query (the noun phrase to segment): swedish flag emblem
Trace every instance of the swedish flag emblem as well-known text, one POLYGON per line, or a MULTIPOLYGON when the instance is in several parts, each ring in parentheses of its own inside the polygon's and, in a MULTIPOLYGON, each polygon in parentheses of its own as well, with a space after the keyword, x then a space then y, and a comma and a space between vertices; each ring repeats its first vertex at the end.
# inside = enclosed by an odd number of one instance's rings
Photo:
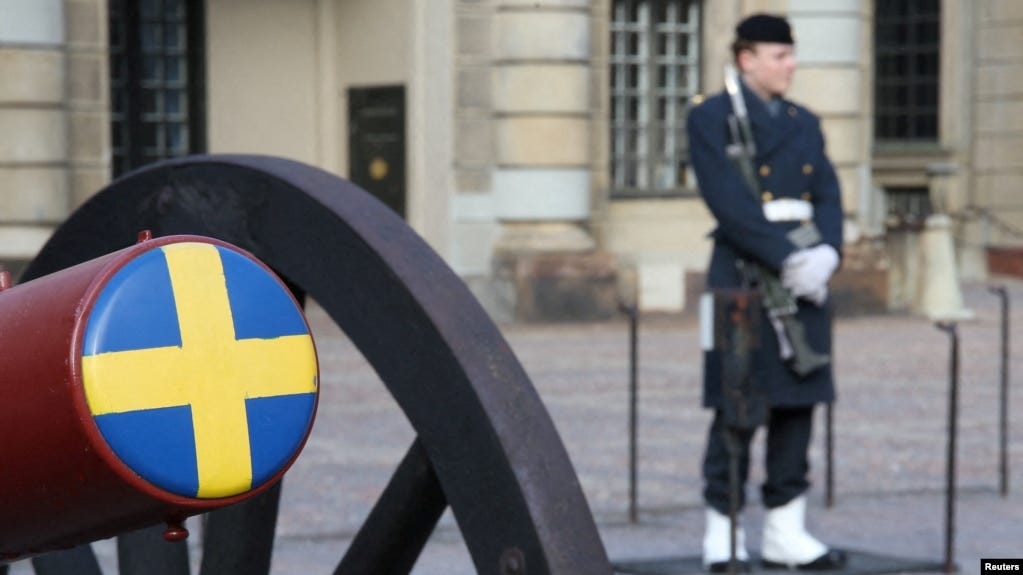
POLYGON ((219 245, 189 241, 165 245, 141 254, 116 271, 95 299, 84 332, 81 365, 86 400, 99 431, 115 454, 138 475, 159 488, 184 497, 219 498, 241 494, 261 485, 284 467, 300 447, 312 423, 318 388, 318 373, 314 344, 302 314, 280 281, 247 255, 219 245))

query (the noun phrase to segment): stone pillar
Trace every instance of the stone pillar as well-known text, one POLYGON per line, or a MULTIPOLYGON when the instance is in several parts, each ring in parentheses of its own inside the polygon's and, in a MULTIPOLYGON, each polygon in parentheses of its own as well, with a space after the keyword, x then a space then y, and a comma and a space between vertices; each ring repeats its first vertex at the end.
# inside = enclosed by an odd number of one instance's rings
POLYGON ((0 0, 0 139, 0 261, 17 274, 19 265, 32 258, 52 231, 55 224, 67 215, 69 203, 66 59, 65 53, 64 0, 0 0))
POLYGON ((67 40, 67 78, 69 199, 72 208, 76 207, 108 184, 110 177, 111 138, 107 0, 65 0, 67 40))
POLYGON ((455 85, 453 124, 453 159, 455 195, 452 199, 452 233, 451 262, 456 271, 467 282, 490 312, 505 313, 493 301, 491 278, 492 251, 499 231, 496 219, 493 183, 495 161, 494 142, 494 118, 492 90, 493 52, 495 48, 495 7, 490 3, 477 0, 457 0, 455 11, 455 85))
POLYGON ((433 0, 429 2, 414 2, 411 31, 413 46, 409 74, 408 123, 408 221, 445 259, 450 260, 452 239, 451 228, 452 180, 452 121, 449 113, 441 114, 436 110, 453 110, 453 61, 445 55, 453 53, 455 42, 452 37, 453 9, 452 0, 433 0))
POLYGON ((820 116, 830 158, 834 165, 841 185, 845 218, 845 257, 843 267, 832 283, 832 291, 837 304, 853 307, 885 308, 888 304, 888 265, 882 246, 871 236, 876 234, 873 212, 879 199, 871 184, 873 103, 872 66, 866 65, 871 57, 872 18, 871 3, 865 0, 788 0, 788 15, 793 27, 799 65, 790 95, 793 100, 803 103, 820 116), (864 292, 872 294, 869 302, 863 298, 864 292))
POLYGON ((494 181, 495 211, 502 230, 495 249, 496 280, 507 285, 506 293, 515 319, 590 319, 608 317, 615 312, 616 298, 614 263, 610 255, 597 249, 594 239, 584 227, 590 218, 591 196, 591 85, 591 8, 589 0, 551 0, 541 3, 530 0, 497 0, 495 47, 492 91, 496 146, 494 181))
POLYGON ((1023 212, 1018 208, 1020 191, 1023 187, 1023 157, 1019 154, 1023 141, 1023 3, 1009 0, 991 0, 970 4, 975 11, 974 31, 976 51, 974 55, 972 93, 973 140, 972 177, 973 203, 982 209, 984 216, 978 224, 979 230, 967 240, 976 243, 992 243, 999 249, 991 250, 988 256, 993 272, 1014 269, 1023 259, 1023 236, 1015 232, 1023 225, 1023 212))
POLYGON ((843 203, 849 225, 858 228, 861 214, 868 212, 870 203, 869 170, 871 148, 872 96, 869 69, 863 66, 863 61, 868 58, 869 48, 864 40, 869 38, 872 23, 860 0, 834 0, 827 2, 812 0, 789 0, 789 16, 796 36, 799 66, 791 95, 793 99, 804 103, 820 116, 827 141, 828 152, 840 179, 843 195, 843 203))

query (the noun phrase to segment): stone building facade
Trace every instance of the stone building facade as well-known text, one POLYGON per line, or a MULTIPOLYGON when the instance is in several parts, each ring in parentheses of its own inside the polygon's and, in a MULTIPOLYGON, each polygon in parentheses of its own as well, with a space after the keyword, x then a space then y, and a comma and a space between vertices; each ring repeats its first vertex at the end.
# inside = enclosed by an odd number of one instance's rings
POLYGON ((42 0, 30 2, 4 1, 0 3, 0 260, 15 269, 32 256, 71 209, 109 181, 109 134, 106 9, 103 0, 42 0))
POLYGON ((956 248, 955 276, 978 278, 1011 268, 1023 235, 1023 204, 1014 198, 1023 183, 1023 4, 1012 0, 401 0, 137 0, 140 19, 126 28, 121 0, 0 0, 0 261, 15 271, 74 208, 124 169, 125 134, 159 133, 166 140, 142 159, 189 153, 259 153, 290 157, 348 177, 386 200, 445 258, 498 319, 610 318, 622 301, 647 311, 677 313, 691 308, 710 248, 706 235, 713 226, 685 164, 685 107, 720 88, 734 24, 757 10, 787 14, 794 26, 800 65, 791 97, 819 112, 843 189, 848 254, 837 287, 850 304, 913 309, 919 297, 927 216, 946 213, 956 248), (139 132, 117 132, 133 80, 144 97, 139 132), (121 50, 120 31, 136 25, 142 48, 121 50), (187 65, 187 91, 167 70, 187 65), (120 72, 124 57, 136 63, 136 80, 120 72), (147 76, 152 58, 163 70, 156 84, 147 76))

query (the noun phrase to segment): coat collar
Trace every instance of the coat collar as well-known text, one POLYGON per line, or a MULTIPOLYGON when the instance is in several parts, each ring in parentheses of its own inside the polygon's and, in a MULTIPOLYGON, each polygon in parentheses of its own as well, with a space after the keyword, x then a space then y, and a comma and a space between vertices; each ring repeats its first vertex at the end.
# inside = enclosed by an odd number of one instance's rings
POLYGON ((746 86, 744 82, 741 82, 742 89, 757 146, 757 155, 768 155, 779 145, 787 140, 800 126, 798 119, 799 111, 791 102, 782 99, 780 112, 773 117, 768 110, 766 103, 746 86))

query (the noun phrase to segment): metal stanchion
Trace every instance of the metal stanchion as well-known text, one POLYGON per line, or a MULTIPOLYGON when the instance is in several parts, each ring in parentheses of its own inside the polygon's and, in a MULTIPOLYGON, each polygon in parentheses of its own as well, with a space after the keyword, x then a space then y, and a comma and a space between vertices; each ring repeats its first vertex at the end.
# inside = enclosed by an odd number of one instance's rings
POLYGON ((831 509, 834 505, 834 448, 833 441, 834 437, 833 428, 833 402, 826 405, 826 426, 825 433, 826 446, 825 491, 825 507, 831 509))
MULTIPOLYGON (((826 406, 825 417, 825 506, 828 510, 834 507, 834 422, 833 402, 829 402, 826 406)), ((834 349, 832 352, 832 358, 834 358, 834 349)))
POLYGON ((944 570, 946 574, 955 572, 954 557, 956 474, 956 455, 958 408, 958 391, 959 351, 957 325, 953 322, 949 323, 939 322, 936 327, 948 333, 950 337, 950 375, 948 417, 948 440, 947 445, 946 488, 945 543, 945 549, 944 570))
POLYGON ((1008 364, 1009 352, 1009 324, 1010 320, 1009 309, 1010 305, 1008 291, 1005 285, 989 288, 990 292, 1000 296, 1001 302, 1001 337, 1000 426, 999 436, 1000 442, 1000 461, 999 465, 1000 475, 999 490, 1003 497, 1007 497, 1009 489, 1008 485, 1009 477, 1008 446, 1008 408, 1009 370, 1008 364))
POLYGON ((629 329, 630 335, 629 342, 630 366, 629 389, 629 521, 633 524, 638 523, 638 311, 636 305, 630 305, 620 302, 618 307, 622 313, 626 314, 629 320, 629 329))

